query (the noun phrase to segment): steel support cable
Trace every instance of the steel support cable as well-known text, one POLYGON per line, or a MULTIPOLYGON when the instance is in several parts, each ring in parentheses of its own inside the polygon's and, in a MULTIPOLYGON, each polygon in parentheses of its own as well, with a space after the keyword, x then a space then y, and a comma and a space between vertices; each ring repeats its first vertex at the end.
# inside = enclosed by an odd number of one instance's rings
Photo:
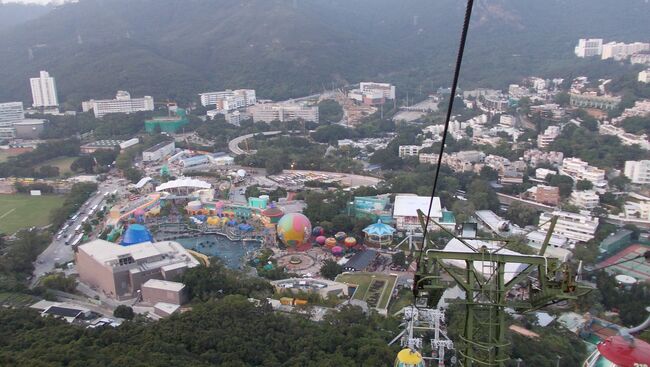
MULTIPOLYGON (((455 65, 454 74, 451 89, 450 97, 446 115, 440 150, 438 157, 432 190, 425 223, 423 238, 423 245, 421 249, 416 267, 416 273, 419 268, 425 248, 426 240, 428 232, 428 228, 430 221, 430 216, 436 191, 442 160, 452 112, 455 97, 458 83, 467 36, 470 23, 474 0, 467 0, 464 20, 459 47, 455 65)), ((416 290, 417 282, 414 282, 414 293, 416 290)))

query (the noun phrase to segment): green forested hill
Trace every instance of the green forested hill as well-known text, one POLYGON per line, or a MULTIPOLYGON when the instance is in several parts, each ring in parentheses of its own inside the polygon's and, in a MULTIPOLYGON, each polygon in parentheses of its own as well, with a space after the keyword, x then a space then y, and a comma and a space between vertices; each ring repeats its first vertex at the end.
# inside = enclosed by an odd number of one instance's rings
POLYGON ((67 366, 71 367, 174 366, 208 366, 239 367, 254 366, 277 367, 374 367, 391 365, 397 350, 385 344, 397 330, 395 323, 378 316, 367 318, 358 307, 339 313, 318 324, 297 316, 290 316, 255 307, 242 296, 227 296, 226 298, 197 305, 193 311, 151 324, 129 322, 118 328, 86 329, 68 325, 63 321, 40 317, 34 310, 0 310, 0 366, 31 367, 67 366))
MULTIPOLYGON (((199 92, 208 89, 251 87, 258 89, 259 97, 276 99, 301 95, 365 78, 378 78, 400 83, 399 87, 428 91, 449 83, 452 59, 455 55, 464 4, 457 0, 84 0, 58 7, 41 17, 0 30, 0 100, 29 99, 28 77, 45 68, 56 77, 61 99, 76 103, 85 98, 111 97, 117 89, 129 89, 134 95, 151 94, 158 98, 191 99, 199 92)), ((500 86, 529 73, 545 74, 577 72, 596 61, 576 60, 571 52, 579 37, 594 37, 630 41, 650 33, 648 22, 650 7, 644 0, 629 0, 624 3, 614 0, 481 0, 476 3, 462 83, 467 86, 478 84, 500 86)))

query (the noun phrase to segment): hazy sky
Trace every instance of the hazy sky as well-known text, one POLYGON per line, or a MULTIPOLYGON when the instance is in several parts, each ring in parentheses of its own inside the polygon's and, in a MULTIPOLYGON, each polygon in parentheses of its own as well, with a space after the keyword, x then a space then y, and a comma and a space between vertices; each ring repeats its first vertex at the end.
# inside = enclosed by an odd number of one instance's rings
MULTIPOLYGON (((0 3, 9 3, 13 2, 18 3, 27 3, 46 4, 52 2, 56 2, 54 1, 56 0, 0 0, 0 3)), ((55 1, 57 2, 61 2, 62 1, 55 1)))

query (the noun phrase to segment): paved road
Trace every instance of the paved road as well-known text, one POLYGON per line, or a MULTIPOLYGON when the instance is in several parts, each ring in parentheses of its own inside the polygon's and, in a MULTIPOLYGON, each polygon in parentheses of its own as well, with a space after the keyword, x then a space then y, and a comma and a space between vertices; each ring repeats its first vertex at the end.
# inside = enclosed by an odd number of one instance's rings
MULTIPOLYGON (((229 149, 233 155, 253 154, 257 151, 253 150, 245 151, 240 148, 239 144, 245 140, 251 138, 256 135, 261 134, 268 136, 278 135, 282 133, 282 131, 266 131, 268 132, 256 133, 248 134, 237 137, 229 141, 229 149)), ((302 131, 294 130, 287 133, 299 133, 302 131)))
POLYGON ((101 206, 100 204, 104 201, 105 193, 110 193, 116 190, 120 193, 123 189, 116 180, 100 183, 100 184, 97 192, 88 199, 81 207, 77 213, 79 214, 76 220, 67 222, 68 226, 65 231, 57 231, 53 238, 53 240, 50 244, 37 258, 34 264, 34 276, 31 283, 31 287, 35 285, 39 277, 53 270, 56 263, 63 264, 73 260, 73 252, 70 244, 78 235, 76 228, 82 224, 82 220, 87 216, 92 207, 96 205, 101 206))
MULTIPOLYGON (((249 134, 240 136, 233 139, 229 142, 229 150, 235 155, 249 154, 253 154, 256 152, 253 150, 245 151, 240 148, 239 145, 243 141, 251 138, 260 133, 249 134)), ((268 136, 277 135, 282 133, 282 131, 268 131, 261 134, 268 136)))

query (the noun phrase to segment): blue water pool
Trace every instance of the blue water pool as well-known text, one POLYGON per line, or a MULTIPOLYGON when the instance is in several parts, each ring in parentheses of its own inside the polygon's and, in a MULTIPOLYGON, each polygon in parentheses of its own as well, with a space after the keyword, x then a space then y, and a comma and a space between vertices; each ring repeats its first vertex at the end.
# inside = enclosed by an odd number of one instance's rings
POLYGON ((186 248, 196 251, 209 256, 215 256, 222 260, 226 266, 232 269, 240 269, 246 255, 255 252, 261 247, 261 243, 257 241, 231 241, 225 237, 216 235, 207 235, 203 236, 187 238, 181 238, 175 240, 186 248))

